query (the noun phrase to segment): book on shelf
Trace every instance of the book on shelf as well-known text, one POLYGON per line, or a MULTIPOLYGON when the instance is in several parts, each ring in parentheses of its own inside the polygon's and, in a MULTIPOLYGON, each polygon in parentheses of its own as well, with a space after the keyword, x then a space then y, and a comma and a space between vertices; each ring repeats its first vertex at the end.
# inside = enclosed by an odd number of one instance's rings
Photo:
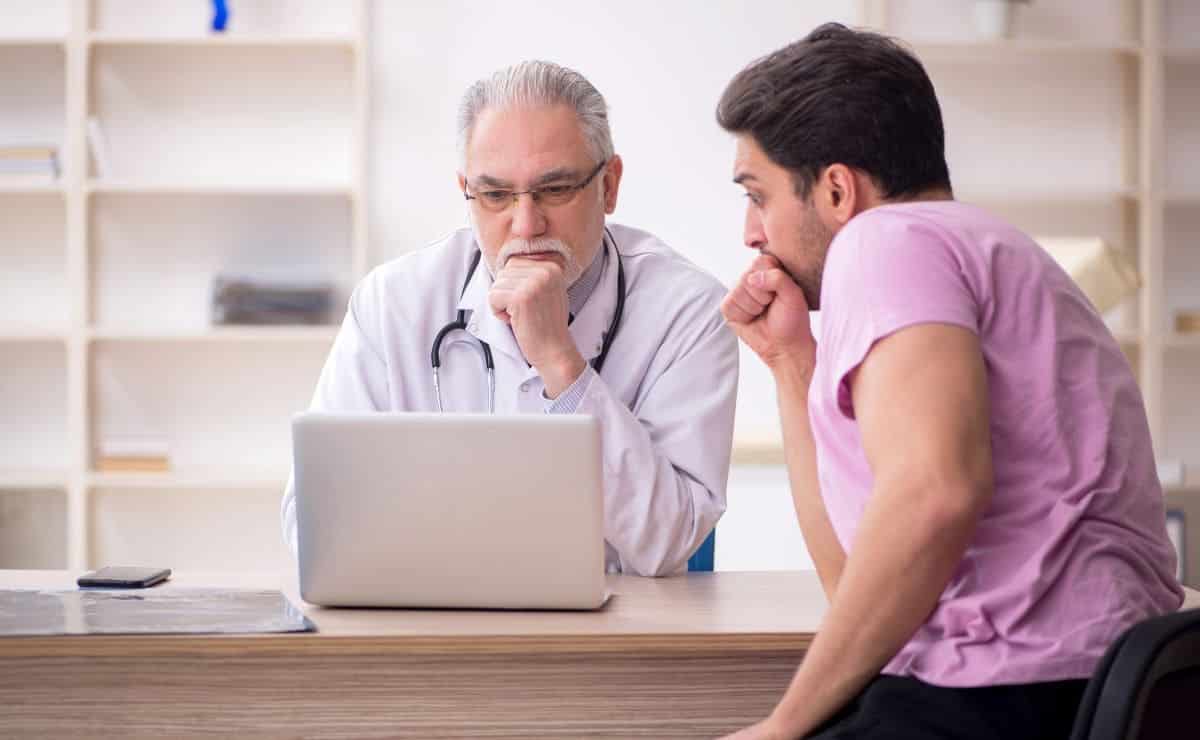
POLYGON ((0 145, 0 176, 43 177, 49 179, 57 179, 61 174, 57 149, 51 146, 29 145, 0 145))
POLYGON ((1181 310, 1176 312, 1175 319, 1175 332, 1182 334, 1193 334, 1200 333, 1200 310, 1181 310))
POLYGON ((295 277, 262 276, 222 273, 215 277, 212 290, 212 323, 216 325, 316 325, 329 323, 335 289, 330 280, 295 277))
POLYGON ((95 469, 99 472, 108 473, 135 472, 170 472, 170 466, 169 459, 165 457, 106 457, 102 456, 96 459, 95 469))
POLYGON ((166 440, 155 438, 113 438, 101 440, 97 447, 97 456, 95 462, 95 469, 100 472, 166 472, 170 471, 169 448, 166 440))

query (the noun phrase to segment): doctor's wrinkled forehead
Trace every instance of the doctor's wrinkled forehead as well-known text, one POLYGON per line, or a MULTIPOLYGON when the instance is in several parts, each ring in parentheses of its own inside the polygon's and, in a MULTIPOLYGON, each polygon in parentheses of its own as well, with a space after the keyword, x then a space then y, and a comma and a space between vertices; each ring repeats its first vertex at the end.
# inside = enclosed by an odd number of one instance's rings
POLYGON ((468 88, 460 103, 457 122, 459 165, 465 167, 466 152, 475 122, 485 109, 503 109, 517 106, 566 105, 575 110, 591 156, 598 162, 610 160, 614 151, 609 125, 607 104, 600 92, 582 75, 576 71, 548 61, 530 60, 499 70, 489 77, 477 81, 468 88))

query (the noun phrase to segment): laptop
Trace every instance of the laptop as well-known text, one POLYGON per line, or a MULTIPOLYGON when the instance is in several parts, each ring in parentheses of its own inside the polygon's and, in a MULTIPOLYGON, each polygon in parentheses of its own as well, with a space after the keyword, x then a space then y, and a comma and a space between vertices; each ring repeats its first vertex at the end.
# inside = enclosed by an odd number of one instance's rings
POLYGON ((513 609, 595 609, 605 602, 602 471, 599 422, 588 416, 397 413, 355 414, 304 412, 292 421, 300 587, 304 601, 325 606, 513 609))

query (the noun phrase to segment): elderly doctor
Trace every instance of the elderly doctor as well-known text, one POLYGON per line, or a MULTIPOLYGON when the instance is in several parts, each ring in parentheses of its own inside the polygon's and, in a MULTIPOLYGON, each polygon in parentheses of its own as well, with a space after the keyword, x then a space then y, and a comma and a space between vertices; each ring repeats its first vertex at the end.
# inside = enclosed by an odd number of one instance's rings
MULTIPOLYGON (((608 571, 660 576, 680 572, 724 512, 737 379, 737 344, 719 312, 724 287, 648 233, 604 222, 616 207, 623 162, 614 153, 603 96, 580 74, 548 62, 527 62, 505 69, 469 88, 460 107, 459 136, 462 158, 458 180, 473 226, 374 269, 354 290, 343 324, 321 374, 311 406, 316 410, 588 414, 601 421, 604 477, 606 561, 608 571)), ((285 538, 296 551, 296 518, 293 486, 289 484, 281 505, 285 538)))

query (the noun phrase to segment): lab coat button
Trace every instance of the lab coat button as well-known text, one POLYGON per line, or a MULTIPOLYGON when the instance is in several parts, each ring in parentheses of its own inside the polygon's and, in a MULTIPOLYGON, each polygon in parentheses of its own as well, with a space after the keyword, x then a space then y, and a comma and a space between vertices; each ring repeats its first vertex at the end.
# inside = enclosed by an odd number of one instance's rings
POLYGON ((528 392, 530 387, 530 386, 529 382, 525 382, 520 385, 520 390, 523 392, 528 392))

